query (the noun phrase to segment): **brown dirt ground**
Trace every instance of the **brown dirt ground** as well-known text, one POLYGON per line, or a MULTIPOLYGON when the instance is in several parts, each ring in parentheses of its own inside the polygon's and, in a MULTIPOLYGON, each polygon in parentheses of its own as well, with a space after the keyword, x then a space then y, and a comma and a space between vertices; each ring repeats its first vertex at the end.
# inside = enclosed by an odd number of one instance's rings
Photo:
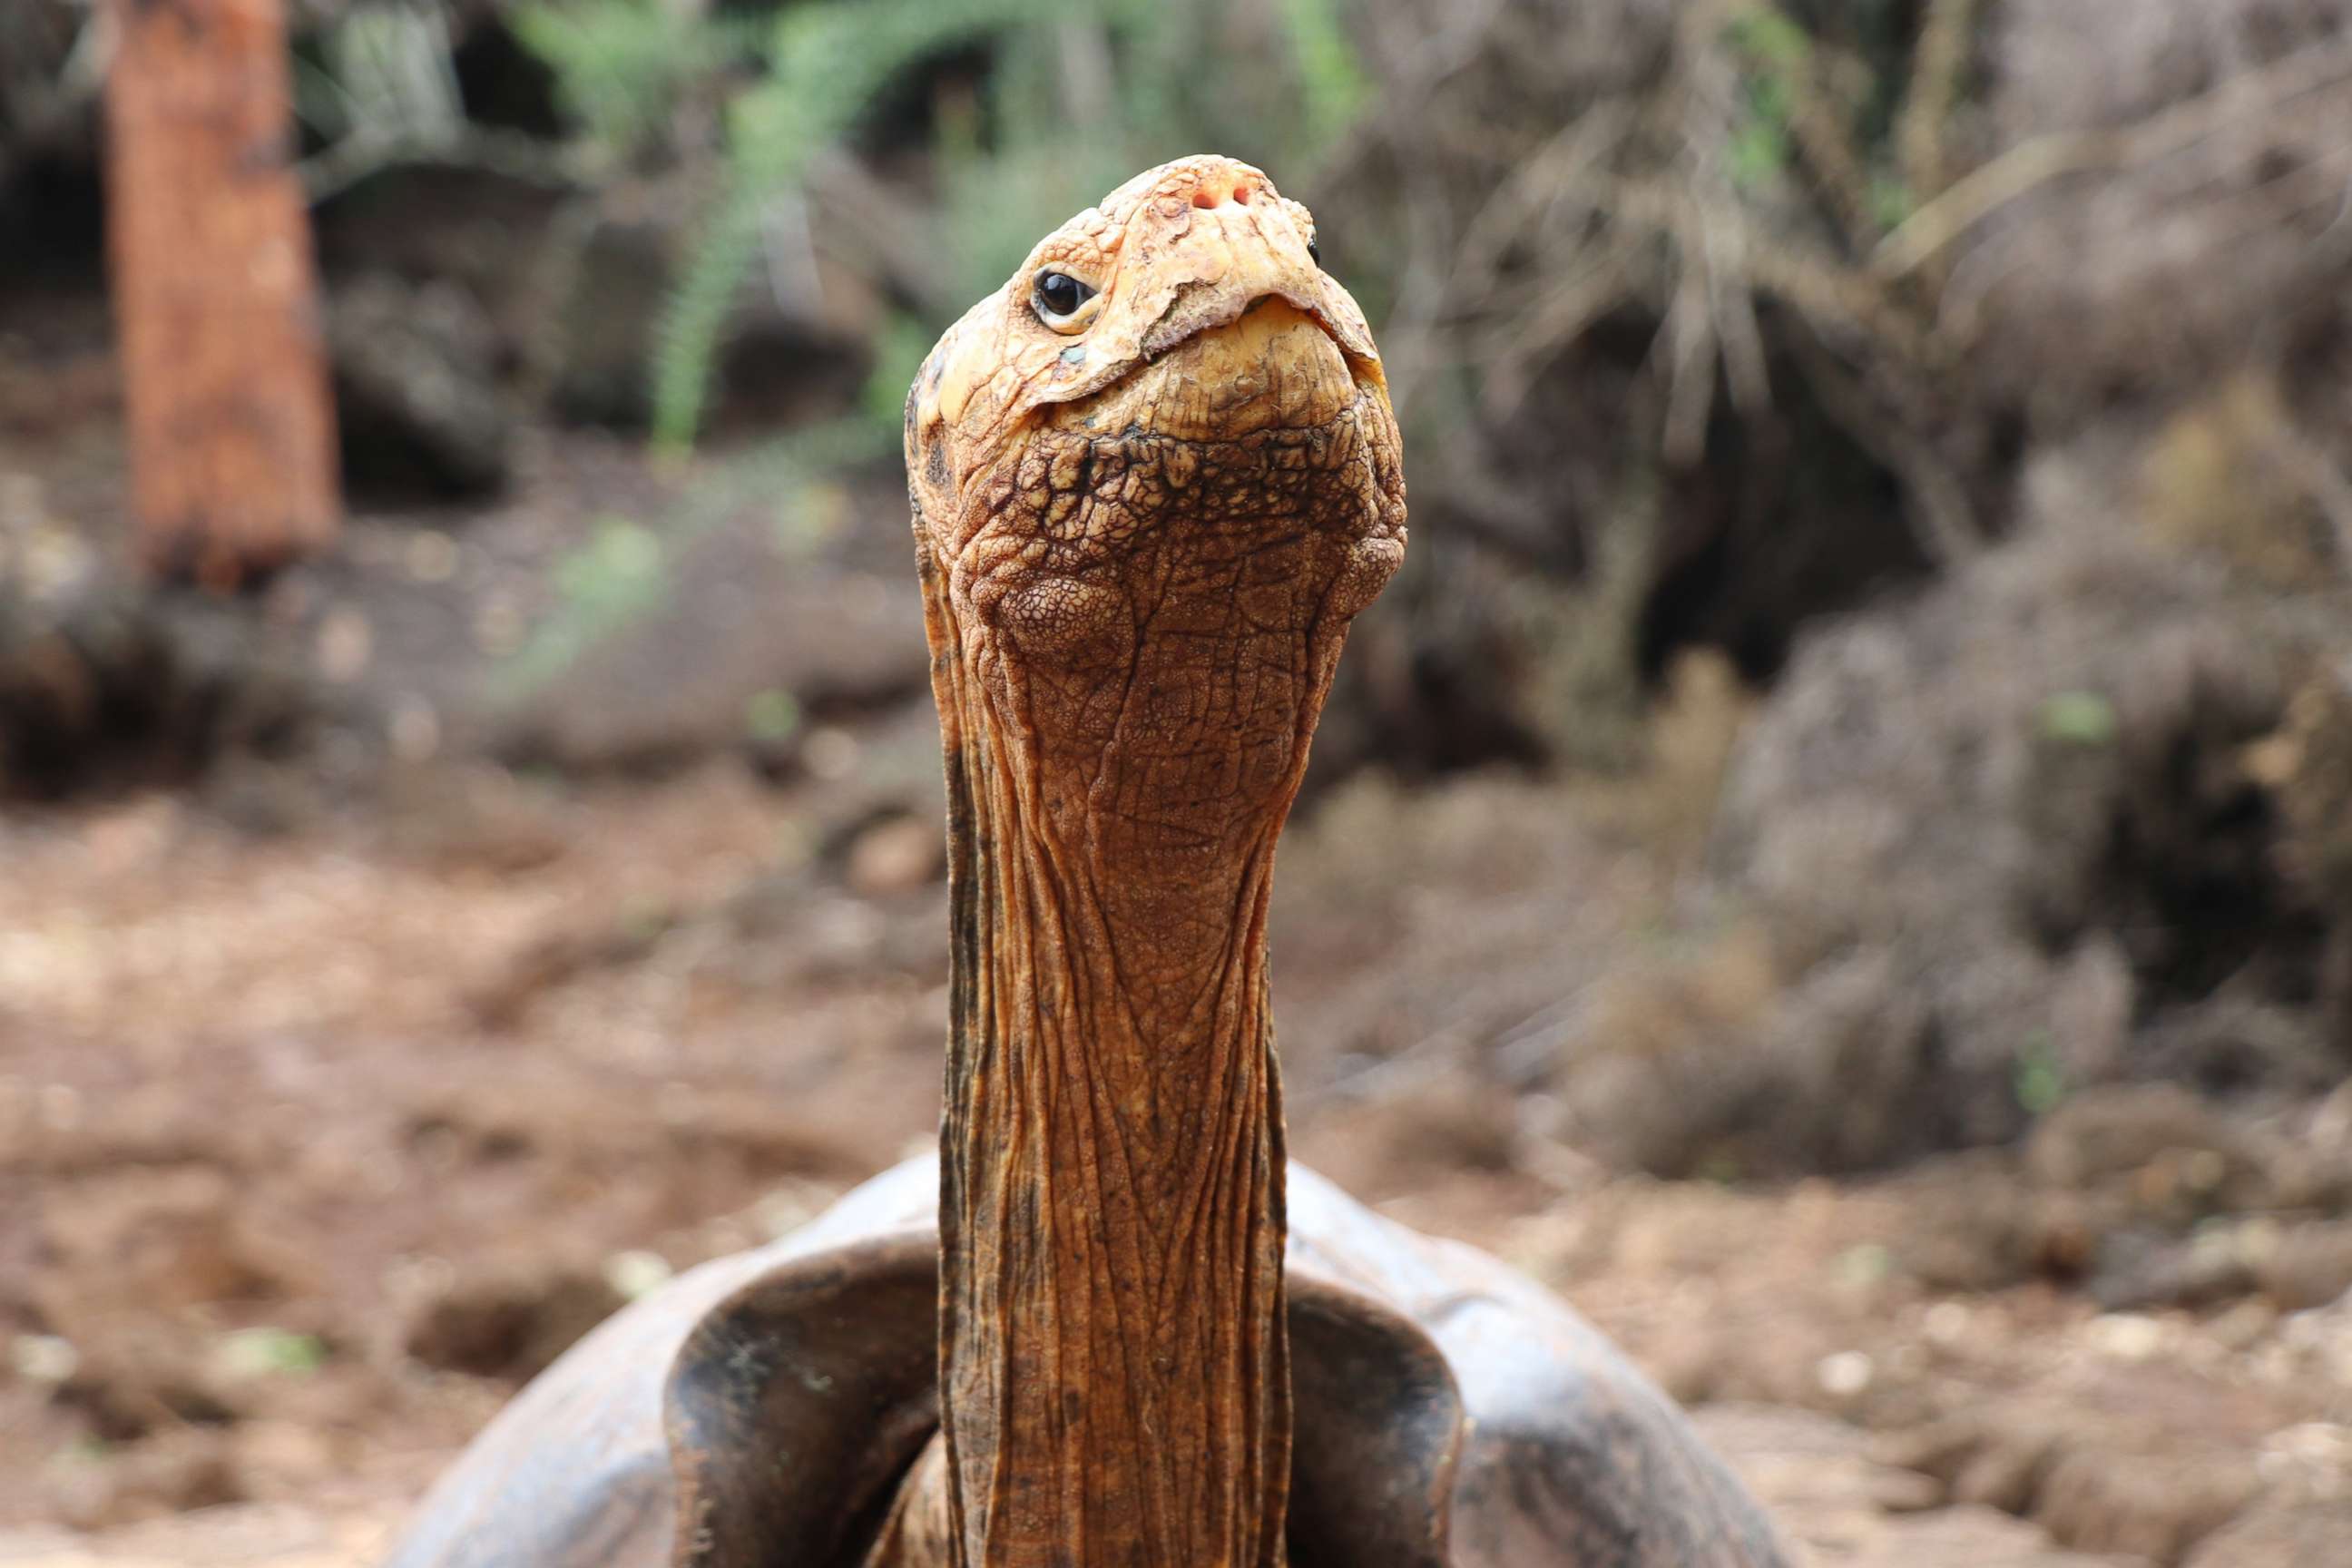
MULTIPOLYGON (((277 837, 254 837, 204 805, 165 795, 0 820, 11 900, 0 931, 0 1563, 360 1563, 404 1501, 533 1366, 649 1278, 772 1235, 932 1128, 944 963, 934 838, 903 816, 812 851, 829 785, 772 786, 730 763, 660 781, 541 790, 493 773, 444 776, 277 837)), ((1819 1563, 2059 1563, 2051 1541, 2177 1562, 2221 1519, 2301 1510, 2352 1542, 2352 1311, 2284 1311, 2256 1293, 2205 1309, 2113 1312, 2039 1273, 1958 1289, 1971 1263, 1919 1266, 1923 1237, 1998 1250, 1952 1218, 2012 1202, 2015 1162, 1958 1161, 1879 1181, 1749 1187, 1612 1178, 1582 1160, 1506 1081, 1513 1033, 1644 938, 1672 879, 1570 790, 1480 777, 1417 795, 1363 779, 1322 802, 1287 845, 1276 951, 1297 1149, 1396 1215, 1496 1247, 1558 1285, 1706 1418, 1819 1563)))

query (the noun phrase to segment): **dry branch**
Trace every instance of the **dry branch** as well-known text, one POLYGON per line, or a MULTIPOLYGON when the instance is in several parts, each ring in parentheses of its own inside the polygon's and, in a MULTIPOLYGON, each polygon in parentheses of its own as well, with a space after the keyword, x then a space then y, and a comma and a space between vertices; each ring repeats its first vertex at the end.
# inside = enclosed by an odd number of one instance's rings
POLYGON ((1927 0, 1907 89, 1895 132, 1896 152, 1906 185, 1914 197, 1923 203, 1941 194, 1950 183, 1945 130, 1958 99, 1960 83, 1971 58, 1978 0, 1927 0))
POLYGON ((2004 206, 2058 178, 2073 174, 2140 166, 2185 149, 2246 118, 2280 111, 2295 98, 2352 87, 2352 43, 2338 42, 2302 50, 2265 68, 2231 78, 2210 91, 2175 105, 2133 125, 2051 134, 2019 143, 1962 178, 1916 212, 1878 247, 1871 267, 1880 279, 1891 282, 1911 274, 2004 206))

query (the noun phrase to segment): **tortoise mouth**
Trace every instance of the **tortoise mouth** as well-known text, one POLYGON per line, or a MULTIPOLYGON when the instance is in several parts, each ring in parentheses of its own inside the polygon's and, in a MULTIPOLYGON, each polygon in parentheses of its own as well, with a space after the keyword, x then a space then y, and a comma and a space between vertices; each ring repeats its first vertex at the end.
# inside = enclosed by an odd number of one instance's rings
POLYGON ((1044 410, 1047 429, 1092 436, 1139 434, 1187 441, 1232 440, 1273 429, 1301 430, 1329 425, 1349 411, 1370 389, 1370 380, 1354 367, 1334 336, 1316 315, 1275 294, 1256 299, 1232 321, 1194 333, 1098 392, 1044 410))

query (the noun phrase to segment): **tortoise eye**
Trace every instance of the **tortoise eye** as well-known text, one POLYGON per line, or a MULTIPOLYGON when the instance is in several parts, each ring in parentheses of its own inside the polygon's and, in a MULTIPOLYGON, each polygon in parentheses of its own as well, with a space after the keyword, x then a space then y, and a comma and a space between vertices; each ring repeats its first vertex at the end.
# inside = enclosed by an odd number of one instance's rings
POLYGON ((1063 327, 1098 290, 1066 272, 1046 268, 1037 275, 1033 285, 1033 304, 1040 317, 1050 326, 1063 327))
POLYGON ((1310 259, 1319 267, 1321 263, 1319 246, 1317 238, 1311 236, 1307 240, 1306 247, 1310 259))

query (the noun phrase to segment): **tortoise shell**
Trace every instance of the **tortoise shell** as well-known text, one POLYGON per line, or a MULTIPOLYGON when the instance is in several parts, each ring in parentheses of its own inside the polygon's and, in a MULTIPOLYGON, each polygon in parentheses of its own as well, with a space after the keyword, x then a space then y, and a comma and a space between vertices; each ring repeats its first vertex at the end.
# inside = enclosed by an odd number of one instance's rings
MULTIPOLYGON (((389 1568, 845 1568, 862 1562, 903 1479, 938 1440, 937 1161, 923 1157, 876 1177, 796 1234, 691 1271, 616 1315, 565 1354, 493 1421, 431 1493, 389 1560, 389 1568)), ((1417 1234, 1374 1214, 1310 1171, 1290 1167, 1286 1277, 1296 1419, 1287 1546, 1291 1568, 1766 1568, 1786 1561, 1760 1511, 1662 1394, 1565 1303, 1483 1252, 1417 1234)))

